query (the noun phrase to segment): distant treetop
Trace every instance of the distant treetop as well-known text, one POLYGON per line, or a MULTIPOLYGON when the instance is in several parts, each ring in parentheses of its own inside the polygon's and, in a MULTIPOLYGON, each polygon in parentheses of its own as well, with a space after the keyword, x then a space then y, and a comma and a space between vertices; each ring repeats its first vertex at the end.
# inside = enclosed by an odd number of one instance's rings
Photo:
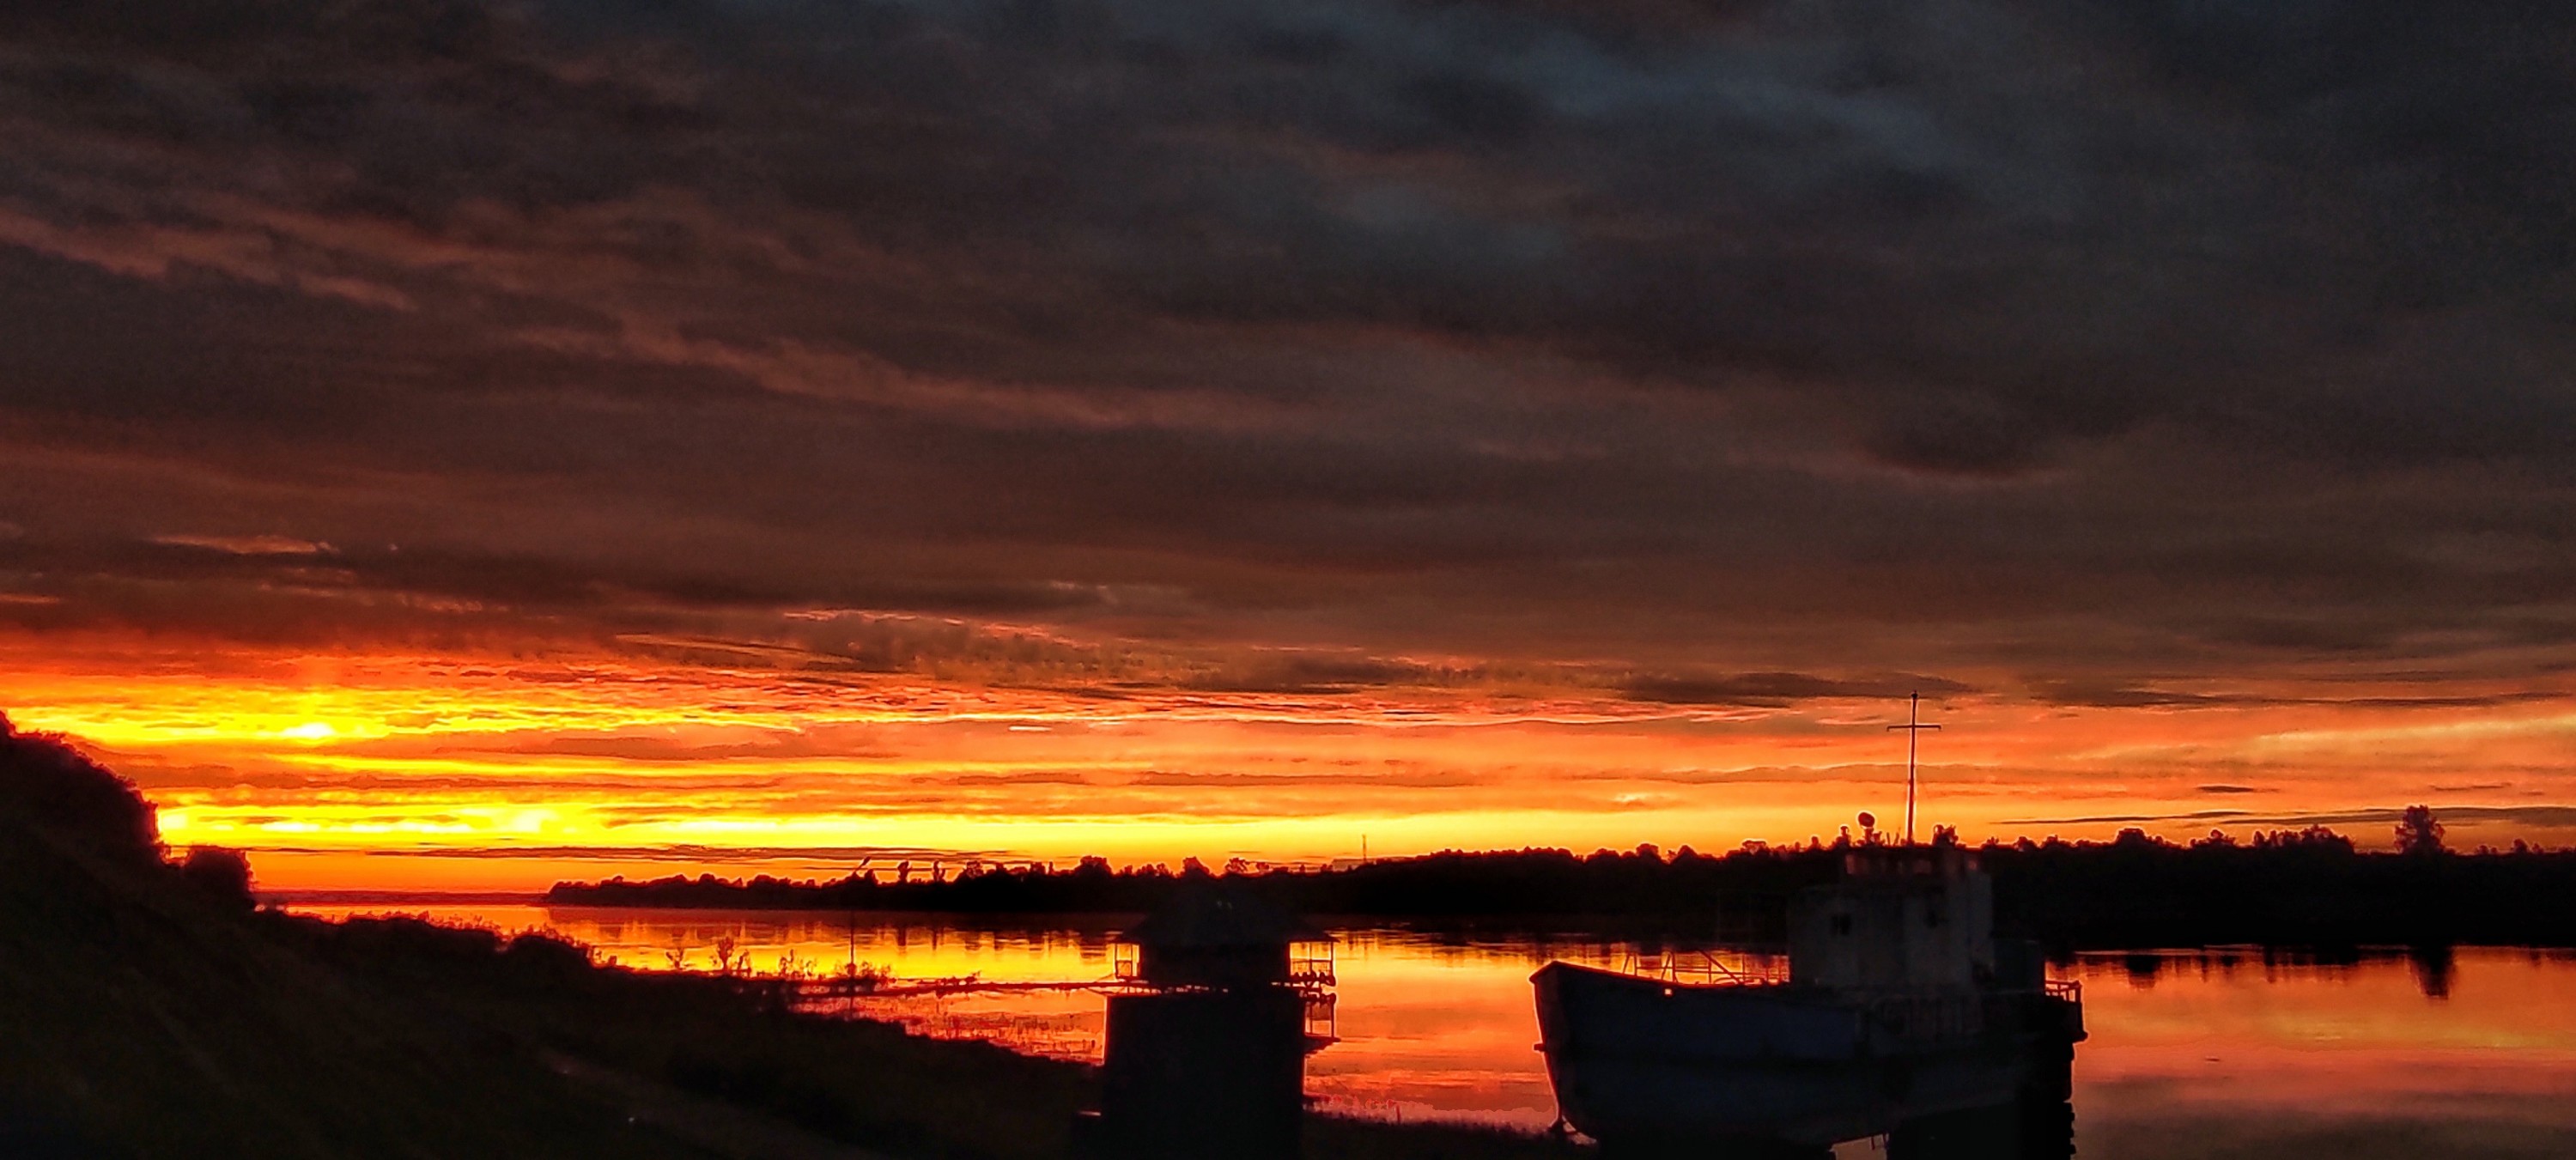
POLYGON ((2397 847, 2401 853, 2430 856, 2445 853, 2444 826, 2435 818, 2430 806, 2418 804, 2407 807, 2395 829, 2397 847))

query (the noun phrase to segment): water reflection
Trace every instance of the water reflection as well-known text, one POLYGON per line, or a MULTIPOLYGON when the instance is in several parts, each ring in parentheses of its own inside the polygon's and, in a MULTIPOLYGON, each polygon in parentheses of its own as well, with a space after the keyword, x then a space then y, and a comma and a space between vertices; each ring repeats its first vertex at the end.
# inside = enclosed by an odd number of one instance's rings
MULTIPOLYGON (((2576 957, 2564 952, 2474 948, 2313 955, 2246 948, 2182 953, 2084 955, 2061 969, 2084 981, 2090 1032, 2072 1077, 2077 1149, 2088 1160, 2191 1160, 2217 1156, 2560 1157, 2576 1155, 2576 957)), ((1306 1089, 1326 1109, 1395 1119, 1452 1118, 1544 1128, 1556 1112, 1539 1054, 1528 975, 1553 957, 1618 969, 1641 947, 1592 938, 1336 928, 1337 1042, 1306 1060, 1306 1089)), ((1045 980, 1109 977, 1115 921, 997 924, 882 915, 551 910, 533 907, 304 907, 325 914, 403 912, 510 929, 551 928, 631 965, 660 970, 676 946, 692 969, 711 965, 716 939, 730 937, 758 973, 774 972, 783 959, 828 973, 851 961, 889 966, 898 977, 1045 980)), ((1105 1022, 1102 997, 1084 992, 1021 992, 857 1001, 855 1013, 903 1021, 930 1033, 996 1039, 1022 1049, 1098 1062, 1105 1022)))
POLYGON ((2409 957, 2420 992, 2428 999, 2448 999, 2450 992, 2451 980, 2454 969, 2454 949, 2446 944, 2410 948, 2409 957))
POLYGON ((2576 960, 2561 952, 2462 948, 2449 952, 2437 996, 2411 953, 2309 954, 2246 950, 2160 954, 2152 990, 2102 984, 2134 976, 2127 956, 2085 957, 2075 967, 2088 981, 2088 1018, 2094 1033, 2077 1065, 2078 1144, 2083 1156, 2167 1160, 2266 1155, 2450 1158, 2576 1156, 2576 960))
POLYGON ((1330 1042, 1329 1035, 1310 1034, 1311 1012, 1329 1001, 1333 978, 1330 935, 1248 893, 1204 885, 1185 887, 1169 904, 1121 933, 1117 990, 1108 995, 1100 1107, 1077 1122, 1077 1138, 1085 1155, 1134 1160, 1195 1160, 1209 1155, 1258 1160, 1292 1160, 1301 1152, 1304 1055, 1330 1042))

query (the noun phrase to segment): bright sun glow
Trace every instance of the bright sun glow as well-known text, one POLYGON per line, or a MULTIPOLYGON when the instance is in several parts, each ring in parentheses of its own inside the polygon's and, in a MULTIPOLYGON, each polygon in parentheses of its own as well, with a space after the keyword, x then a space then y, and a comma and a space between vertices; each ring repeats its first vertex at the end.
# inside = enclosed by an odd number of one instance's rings
MULTIPOLYGON (((1383 855, 1445 848, 1695 846, 1830 839, 1860 811, 1901 818, 1904 750, 1884 730, 1902 702, 1839 701, 1776 709, 1708 711, 1611 699, 1507 700, 1466 691, 1386 695, 1087 697, 1075 693, 945 686, 909 676, 784 683, 773 673, 670 666, 372 657, 232 657, 224 670, 112 655, 84 661, 0 642, 0 701, 20 726, 76 735, 156 801, 165 835, 248 848, 271 887, 530 889, 562 878, 768 868, 803 875, 844 873, 873 850, 930 850, 1047 859, 1330 861, 1369 848, 1383 855)), ((1948 728, 1925 746, 1923 825, 1957 825, 1966 836, 2104 837, 2129 824, 2177 837, 2291 825, 2321 813, 2366 843, 2388 840, 2366 812, 2431 800, 2462 843, 2556 836, 2515 803, 2560 795, 2568 714, 2563 701, 2403 711, 2260 701, 2186 709, 2066 709, 1964 697, 1926 706, 1948 728)))

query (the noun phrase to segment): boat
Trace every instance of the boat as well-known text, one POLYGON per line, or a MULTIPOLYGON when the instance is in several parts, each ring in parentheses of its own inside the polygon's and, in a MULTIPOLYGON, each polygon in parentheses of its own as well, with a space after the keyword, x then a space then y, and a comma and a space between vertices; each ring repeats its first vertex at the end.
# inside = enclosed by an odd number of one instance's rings
MULTIPOLYGON (((1992 885, 1970 851, 1947 844, 1863 847, 1846 853, 1840 881, 1802 891, 1791 904, 1787 972, 1717 969, 1697 977, 1673 970, 1610 970, 1558 960, 1532 975, 1545 1060, 1563 1120, 1614 1153, 1707 1152, 1721 1144, 1748 1155, 1814 1155, 1836 1143, 1884 1135, 1895 1141, 1990 1131, 1972 1126, 2052 1124, 2061 1144, 2072 1116, 2065 1105, 2074 1044, 2085 1038, 2079 986, 2048 979, 2036 944, 1994 939, 1992 885)), ((2046 1145, 1975 1154, 2048 1155, 2046 1145)))

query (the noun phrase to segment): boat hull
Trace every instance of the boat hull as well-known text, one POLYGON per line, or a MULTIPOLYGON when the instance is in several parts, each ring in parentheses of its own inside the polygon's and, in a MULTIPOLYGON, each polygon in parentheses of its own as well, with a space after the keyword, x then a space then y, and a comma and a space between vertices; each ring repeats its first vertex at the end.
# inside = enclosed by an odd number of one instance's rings
POLYGON ((1790 986, 1718 986, 1681 984, 1554 962, 1533 976, 1546 1063, 1564 1118, 1583 1133, 1618 1146, 1658 1142, 1755 1141, 1811 1148, 1891 1132, 1904 1122, 2005 1104, 2063 1088, 2063 1063, 2052 1081, 2050 1063, 2071 1057, 2071 1040, 2055 1035, 2063 1051, 2048 1050, 2049 1029, 2018 1018, 1986 1019, 1968 1033, 1916 1039, 1890 1038, 1887 1018, 1824 993, 1790 986))

